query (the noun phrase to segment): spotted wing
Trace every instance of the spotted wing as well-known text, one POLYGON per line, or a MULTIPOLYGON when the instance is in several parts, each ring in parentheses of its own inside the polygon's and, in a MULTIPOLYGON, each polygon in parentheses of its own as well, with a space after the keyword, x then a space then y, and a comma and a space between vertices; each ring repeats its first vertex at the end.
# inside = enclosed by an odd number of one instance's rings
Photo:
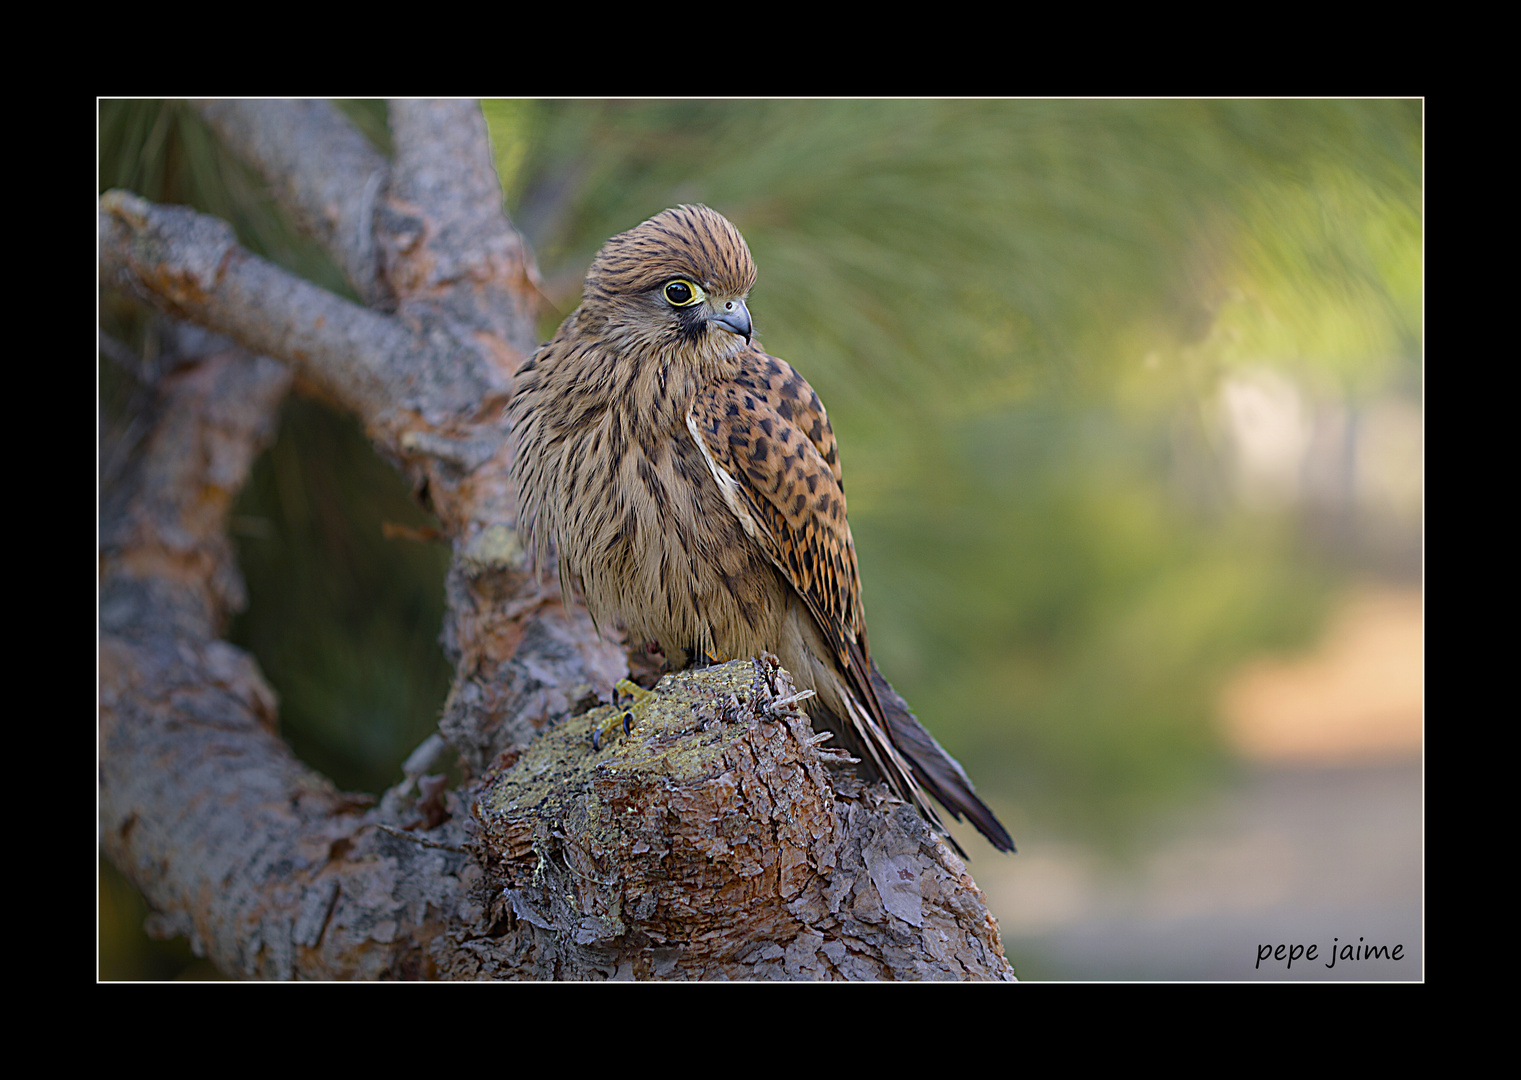
MULTIPOLYGON (((730 484, 726 498, 772 562, 785 573, 812 613, 844 669, 850 670, 848 647, 864 637, 865 626, 855 552, 848 523, 835 441, 821 402, 805 381, 785 362, 752 349, 745 369, 737 379, 712 387, 697 397, 691 416, 692 433, 713 466, 721 485, 730 484)), ((857 689, 869 697, 869 685, 857 689)))

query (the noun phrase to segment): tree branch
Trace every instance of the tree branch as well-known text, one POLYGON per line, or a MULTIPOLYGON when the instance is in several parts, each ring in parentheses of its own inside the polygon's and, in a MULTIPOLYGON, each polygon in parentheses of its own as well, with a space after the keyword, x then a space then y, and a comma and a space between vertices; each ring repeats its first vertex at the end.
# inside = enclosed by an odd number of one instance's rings
POLYGON ((376 425, 405 402, 409 368, 418 362, 412 340, 395 320, 337 297, 242 249, 227 223, 183 207, 154 205, 128 192, 113 189, 100 198, 101 284, 119 288, 170 316, 202 325, 231 337, 252 352, 283 359, 335 401, 376 425))
POLYGON ((304 232, 318 239, 341 268, 367 306, 394 311, 395 297, 381 273, 373 227, 374 213, 389 181, 391 166, 330 102, 322 100, 285 102, 230 100, 195 102, 196 108, 228 149, 255 168, 304 232))

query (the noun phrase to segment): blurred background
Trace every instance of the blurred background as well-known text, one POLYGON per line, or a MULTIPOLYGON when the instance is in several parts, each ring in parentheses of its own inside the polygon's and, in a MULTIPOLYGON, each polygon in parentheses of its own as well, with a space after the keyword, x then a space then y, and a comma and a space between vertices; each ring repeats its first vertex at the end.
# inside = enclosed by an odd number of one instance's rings
MULTIPOLYGON (((839 439, 874 651, 881 668, 970 775, 1018 841, 1019 855, 1000 856, 970 830, 959 833, 1021 979, 1422 978, 1423 103, 1416 101, 1287 101, 488 101, 484 105, 510 216, 534 247, 543 277, 545 339, 575 306, 586 267, 602 241, 675 203, 701 201, 729 216, 747 237, 760 272, 749 303, 762 345, 795 365, 824 399, 839 439), (1333 941, 1403 946, 1403 960, 1324 963, 1333 941), (1320 944, 1320 965, 1255 965, 1259 944, 1320 944)), ((282 698, 282 730, 304 758, 349 788, 379 792, 400 778, 399 762, 434 727, 450 675, 437 644, 447 551, 384 527, 429 524, 351 420, 297 396, 240 502, 234 528, 252 601, 229 636, 253 651, 282 698)), ((336 271, 283 221, 268 194, 180 102, 101 101, 99 182, 223 216, 251 249, 346 295, 336 271)), ((152 320, 117 296, 101 295, 100 472, 108 488, 140 426, 158 356, 152 320)), ((180 942, 148 942, 136 892, 101 864, 101 978, 212 977, 180 942)), ((389 146, 383 103, 340 103, 382 150, 389 146)))

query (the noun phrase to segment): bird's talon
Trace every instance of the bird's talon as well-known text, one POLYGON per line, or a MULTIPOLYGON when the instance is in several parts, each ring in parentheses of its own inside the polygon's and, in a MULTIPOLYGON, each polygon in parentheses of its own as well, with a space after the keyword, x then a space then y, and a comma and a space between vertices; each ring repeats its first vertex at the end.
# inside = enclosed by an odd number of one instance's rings
POLYGON ((621 726, 624 734, 628 733, 630 726, 627 719, 632 714, 625 712, 614 712, 610 716, 602 717, 594 722, 592 737, 592 746, 594 751, 599 751, 605 747, 611 745, 611 739, 616 737, 621 726))
POLYGON ((594 751, 600 751, 611 736, 615 736, 620 728, 624 736, 630 736, 639 721, 639 714, 645 701, 654 696, 653 692, 644 689, 625 679, 618 682, 614 687, 611 694, 614 707, 609 714, 594 721, 592 735, 592 746, 594 751))
POLYGON ((652 695, 653 691, 646 690, 627 679, 620 679, 614 687, 615 705, 626 702, 631 703, 641 702, 652 695))

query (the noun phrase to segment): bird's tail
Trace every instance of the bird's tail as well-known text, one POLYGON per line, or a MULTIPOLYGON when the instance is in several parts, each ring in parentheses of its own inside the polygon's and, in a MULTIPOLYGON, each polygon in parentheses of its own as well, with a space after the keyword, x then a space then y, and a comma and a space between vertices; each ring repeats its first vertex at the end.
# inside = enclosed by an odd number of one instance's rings
POLYGON ((991 844, 1000 851, 1012 852, 1016 849, 1011 837, 989 808, 981 801, 962 767, 917 720, 906 703, 881 674, 874 661, 869 661, 871 687, 883 709, 892 743, 911 768, 915 781, 927 791, 959 822, 963 813, 991 844))

